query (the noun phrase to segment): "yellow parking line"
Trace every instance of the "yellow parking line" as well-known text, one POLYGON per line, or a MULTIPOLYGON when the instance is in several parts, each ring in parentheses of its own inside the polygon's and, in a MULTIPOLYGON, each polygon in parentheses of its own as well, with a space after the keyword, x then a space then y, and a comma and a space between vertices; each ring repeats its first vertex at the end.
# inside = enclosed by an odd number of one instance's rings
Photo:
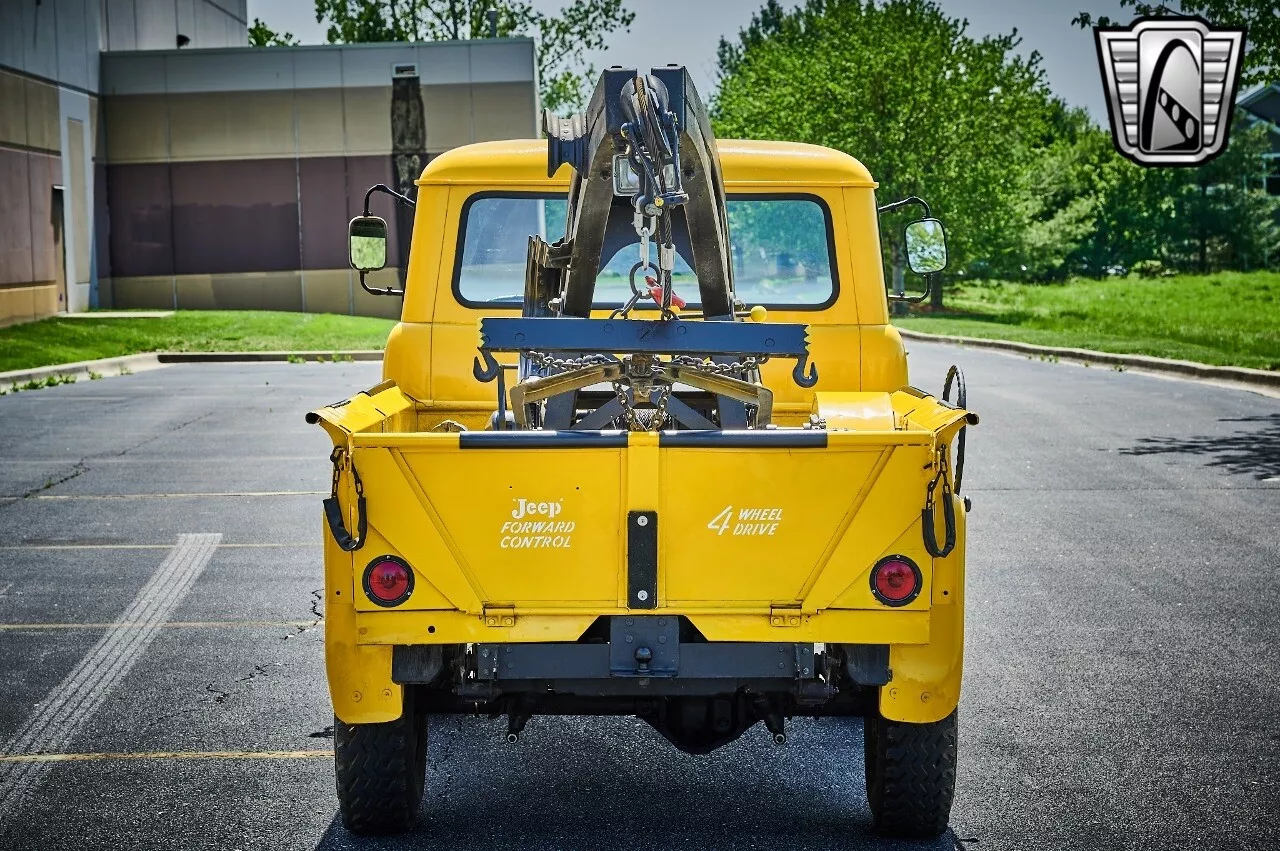
POLYGON ((166 627, 191 628, 211 627, 270 628, 287 628, 315 626, 322 622, 314 620, 276 622, 258 621, 148 622, 77 623, 0 623, 0 630, 18 631, 29 630, 73 629, 136 628, 166 627))
POLYGON ((300 750, 296 751, 228 751, 204 752, 131 752, 70 753, 1 755, 0 763, 66 762, 114 760, 201 759, 262 759, 275 760, 329 758, 334 756, 333 750, 300 750))
POLYGON ((61 495, 39 494, 26 498, 38 500, 113 500, 148 499, 199 498, 243 497, 249 498, 287 496, 303 496, 328 495, 328 491, 263 491, 261 492, 220 492, 141 494, 67 494, 61 495))

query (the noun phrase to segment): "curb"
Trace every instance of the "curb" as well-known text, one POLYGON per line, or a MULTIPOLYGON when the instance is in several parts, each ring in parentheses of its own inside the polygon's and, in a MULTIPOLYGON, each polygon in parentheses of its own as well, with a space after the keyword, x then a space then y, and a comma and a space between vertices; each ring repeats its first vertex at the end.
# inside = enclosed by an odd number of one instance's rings
POLYGON ((84 377, 93 373, 103 376, 116 376, 161 368, 162 364, 155 352, 118 357, 60 364, 22 370, 0 372, 0 389, 7 389, 8 385, 42 380, 54 376, 84 377))
POLYGON ((1152 372, 1171 374, 1202 380, 1230 382, 1280 391, 1280 371, 1211 365, 1190 361, 1167 359, 1141 355, 1129 355, 1074 348, 1044 346, 1012 341, 932 334, 897 327, 900 334, 904 339, 926 342, 948 343, 972 347, 1007 351, 1030 355, 1053 355, 1061 359, 1096 364, 1117 365, 1152 372))
POLYGON ((384 357, 381 350, 356 350, 352 351, 293 352, 281 351, 240 352, 175 352, 147 353, 110 358, 52 365, 22 370, 0 372, 0 390, 10 385, 43 380, 53 376, 83 377, 95 373, 104 377, 122 375, 156 369, 175 363, 252 363, 285 362, 292 358, 301 358, 306 361, 331 360, 336 356, 354 361, 378 361, 384 357))
POLYGON ((381 361, 385 353, 381 350, 353 350, 349 351, 267 351, 241 352, 163 352, 156 355, 161 364, 180 363, 231 363, 284 362, 292 358, 300 358, 309 362, 322 360, 331 361, 336 357, 358 361, 381 361))

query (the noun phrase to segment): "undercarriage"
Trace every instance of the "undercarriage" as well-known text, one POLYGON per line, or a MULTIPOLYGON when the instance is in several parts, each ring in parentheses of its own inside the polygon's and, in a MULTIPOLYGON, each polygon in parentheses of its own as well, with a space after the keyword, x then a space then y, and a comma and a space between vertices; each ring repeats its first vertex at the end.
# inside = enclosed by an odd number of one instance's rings
POLYGON ((508 740, 515 743, 529 720, 536 715, 632 715, 650 724, 680 750, 693 754, 705 754, 734 740, 762 721, 778 745, 786 743, 785 720, 792 717, 862 716, 875 710, 876 687, 888 681, 888 646, 771 642, 707 642, 683 616, 627 616, 601 617, 578 642, 396 646, 393 652, 392 679, 416 690, 418 708, 428 713, 506 716, 508 740))

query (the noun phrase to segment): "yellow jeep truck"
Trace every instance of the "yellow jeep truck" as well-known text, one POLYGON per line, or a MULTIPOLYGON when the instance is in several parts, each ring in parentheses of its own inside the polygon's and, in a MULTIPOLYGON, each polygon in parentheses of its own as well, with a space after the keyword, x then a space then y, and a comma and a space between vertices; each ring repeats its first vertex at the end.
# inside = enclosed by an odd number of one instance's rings
MULTIPOLYGON (((634 260, 650 246, 639 224, 662 194, 644 195, 647 156, 663 142, 636 143, 644 115, 585 144, 582 122, 567 130, 548 117, 549 139, 474 144, 440 155, 420 175, 401 321, 388 338, 382 384, 308 415, 333 438, 333 484, 324 536, 326 666, 335 717, 337 786, 345 825, 358 833, 392 833, 412 826, 424 791, 427 717, 447 712, 505 716, 511 743, 535 715, 635 715, 686 753, 707 753, 763 723, 771 742, 783 746, 788 717, 864 717, 867 796, 877 829, 892 835, 936 835, 946 828, 953 794, 963 647, 965 502, 958 494, 956 440, 975 415, 909 386, 903 342, 889 322, 873 177, 847 154, 809 145, 690 136, 700 108, 690 87, 667 125, 684 145, 683 188, 654 177, 671 205, 687 195, 688 213, 652 233, 663 256, 637 288, 634 260), (622 225, 597 228, 589 300, 564 281, 585 262, 567 253, 591 242, 589 216, 616 214, 622 225), (731 270, 732 315, 712 316, 705 282, 715 250, 731 270), (723 246, 698 223, 699 209, 721 211, 723 246), (680 342, 709 332, 750 335, 756 343, 680 342), (605 183, 592 208, 590 181, 605 183)), ((385 226, 366 214, 352 222, 353 266, 373 275, 385 261, 385 226)), ((931 218, 908 227, 913 264, 935 270, 941 230, 931 218)), ((670 97, 656 68, 621 96, 670 97)), ((602 122, 625 73, 592 104, 602 122)))

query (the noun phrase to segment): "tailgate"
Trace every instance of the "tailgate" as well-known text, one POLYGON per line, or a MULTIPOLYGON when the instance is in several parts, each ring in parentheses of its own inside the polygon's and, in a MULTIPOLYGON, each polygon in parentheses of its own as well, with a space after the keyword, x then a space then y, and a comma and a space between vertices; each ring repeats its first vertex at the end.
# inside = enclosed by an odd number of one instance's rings
MULTIPOLYGON (((357 470, 366 496, 367 533, 351 564, 356 572, 377 555, 398 554, 415 570, 415 590, 404 609, 455 609, 476 614, 495 609, 563 614, 653 609, 706 614, 795 610, 884 608, 872 596, 866 575, 881 556, 905 554, 920 565, 927 587, 906 609, 929 608, 932 561, 923 547, 920 527, 926 492, 947 442, 966 421, 966 413, 914 391, 886 394, 818 394, 842 397, 833 410, 878 409, 883 417, 837 419, 849 427, 703 432, 418 432, 428 415, 394 386, 384 386, 314 414, 357 470)), ((350 474, 340 495, 350 529, 357 528, 350 474)), ((357 609, 377 609, 357 593, 357 609)))

